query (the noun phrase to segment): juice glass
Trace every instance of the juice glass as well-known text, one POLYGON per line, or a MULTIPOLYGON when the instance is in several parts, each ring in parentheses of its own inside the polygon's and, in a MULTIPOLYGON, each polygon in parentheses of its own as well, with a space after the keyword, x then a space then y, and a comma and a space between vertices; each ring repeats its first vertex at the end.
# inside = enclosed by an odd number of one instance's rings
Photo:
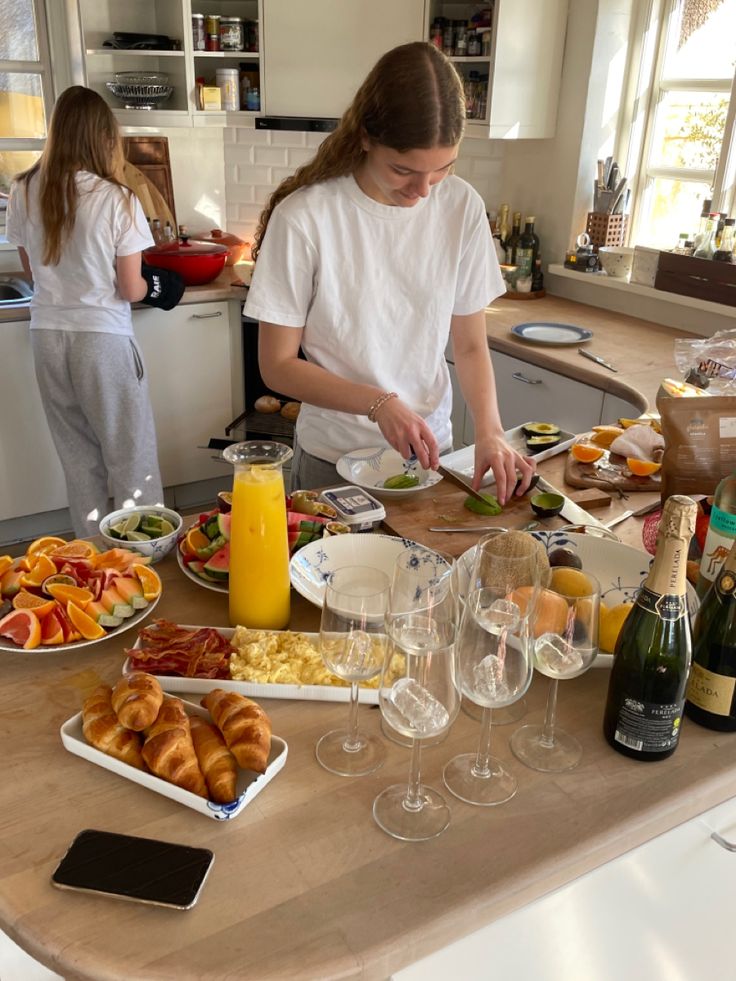
POLYGON ((240 625, 258 629, 283 629, 288 625, 290 614, 289 554, 285 495, 282 467, 292 456, 292 448, 277 442, 248 441, 228 446, 223 453, 224 458, 235 467, 231 519, 229 574, 229 618, 232 626, 240 625))

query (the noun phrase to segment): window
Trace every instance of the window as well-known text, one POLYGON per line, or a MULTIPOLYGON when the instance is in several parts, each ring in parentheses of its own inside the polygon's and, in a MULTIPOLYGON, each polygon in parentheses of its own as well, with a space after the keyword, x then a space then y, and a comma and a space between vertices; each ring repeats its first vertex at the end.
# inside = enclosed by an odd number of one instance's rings
POLYGON ((4 231, 4 204, 12 176, 33 164, 42 150, 46 135, 46 119, 52 103, 52 89, 43 0, 0 0, 0 23, 4 24, 0 37, 0 241, 4 231))
POLYGON ((681 232, 692 238, 697 231, 704 200, 711 199, 711 210, 730 213, 734 206, 734 138, 736 107, 734 79, 736 70, 736 0, 651 0, 644 8, 638 35, 637 65, 630 73, 632 111, 626 173, 634 176, 629 242, 668 250, 675 246, 681 232))

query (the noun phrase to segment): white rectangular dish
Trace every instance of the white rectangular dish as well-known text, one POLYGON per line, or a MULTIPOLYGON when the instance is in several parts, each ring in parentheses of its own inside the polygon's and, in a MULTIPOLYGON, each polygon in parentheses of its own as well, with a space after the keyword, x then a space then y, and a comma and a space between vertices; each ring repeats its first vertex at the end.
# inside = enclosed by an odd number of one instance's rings
MULTIPOLYGON (((465 480, 472 481, 474 470, 474 445, 473 444, 444 455, 440 458, 443 465, 465 480)), ((576 435, 562 430, 560 436, 560 442, 549 448, 533 454, 533 460, 540 462, 567 450, 576 439, 576 435)), ((528 452, 522 426, 507 430, 504 434, 507 441, 514 449, 527 456, 528 452)), ((484 487, 495 483, 495 477, 490 470, 484 477, 481 483, 484 487)))
MULTIPOLYGON (((239 768, 236 788, 238 796, 236 800, 227 804, 220 804, 207 800, 162 779, 149 772, 145 772, 118 760, 91 746, 84 737, 82 727, 82 712, 65 721, 60 730, 62 743, 69 752, 109 770, 131 781, 193 809, 214 820, 225 821, 236 817, 265 787, 284 766, 288 752, 286 741, 272 734, 270 755, 265 773, 259 775, 239 768)), ((184 701, 188 715, 199 715, 209 720, 209 714, 203 707, 184 701)))
MULTIPOLYGON (((337 702, 348 702, 350 698, 350 686, 305 685, 274 683, 265 683, 220 679, 194 678, 175 675, 159 675, 149 672, 155 677, 165 691, 181 693, 186 692, 205 694, 215 688, 236 692, 254 699, 264 698, 318 700, 337 702)), ((378 704, 378 690, 360 686, 360 701, 364 704, 378 704)), ((217 627, 217 632, 230 641, 234 633, 234 628, 217 627)), ((318 646, 319 634, 303 632, 305 637, 318 646)), ((122 669, 124 674, 131 674, 130 658, 127 658, 122 669)), ((200 628, 193 625, 179 625, 187 629, 195 630, 200 628)), ((133 649, 140 647, 138 638, 133 649)))

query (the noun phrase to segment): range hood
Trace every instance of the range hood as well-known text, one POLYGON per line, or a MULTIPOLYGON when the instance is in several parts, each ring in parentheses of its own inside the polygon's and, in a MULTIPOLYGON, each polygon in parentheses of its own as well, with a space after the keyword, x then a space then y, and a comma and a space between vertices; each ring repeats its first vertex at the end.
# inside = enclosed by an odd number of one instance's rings
POLYGON ((339 120, 335 118, 316 118, 292 116, 264 116, 255 118, 255 128, 272 130, 310 132, 332 132, 337 126, 339 120))

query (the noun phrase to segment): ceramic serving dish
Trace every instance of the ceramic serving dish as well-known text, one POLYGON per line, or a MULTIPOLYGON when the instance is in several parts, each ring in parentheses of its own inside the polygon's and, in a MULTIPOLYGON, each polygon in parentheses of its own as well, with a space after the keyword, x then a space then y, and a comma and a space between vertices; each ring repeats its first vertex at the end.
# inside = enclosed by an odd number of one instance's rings
POLYGON ((381 497, 399 498, 409 496, 436 485, 442 478, 437 472, 423 469, 415 459, 405 461, 397 451, 387 447, 371 447, 352 451, 339 459, 336 465, 338 473, 346 480, 370 491, 381 497), (419 482, 416 486, 405 488, 388 488, 384 486, 386 480, 404 474, 417 477, 419 482))

